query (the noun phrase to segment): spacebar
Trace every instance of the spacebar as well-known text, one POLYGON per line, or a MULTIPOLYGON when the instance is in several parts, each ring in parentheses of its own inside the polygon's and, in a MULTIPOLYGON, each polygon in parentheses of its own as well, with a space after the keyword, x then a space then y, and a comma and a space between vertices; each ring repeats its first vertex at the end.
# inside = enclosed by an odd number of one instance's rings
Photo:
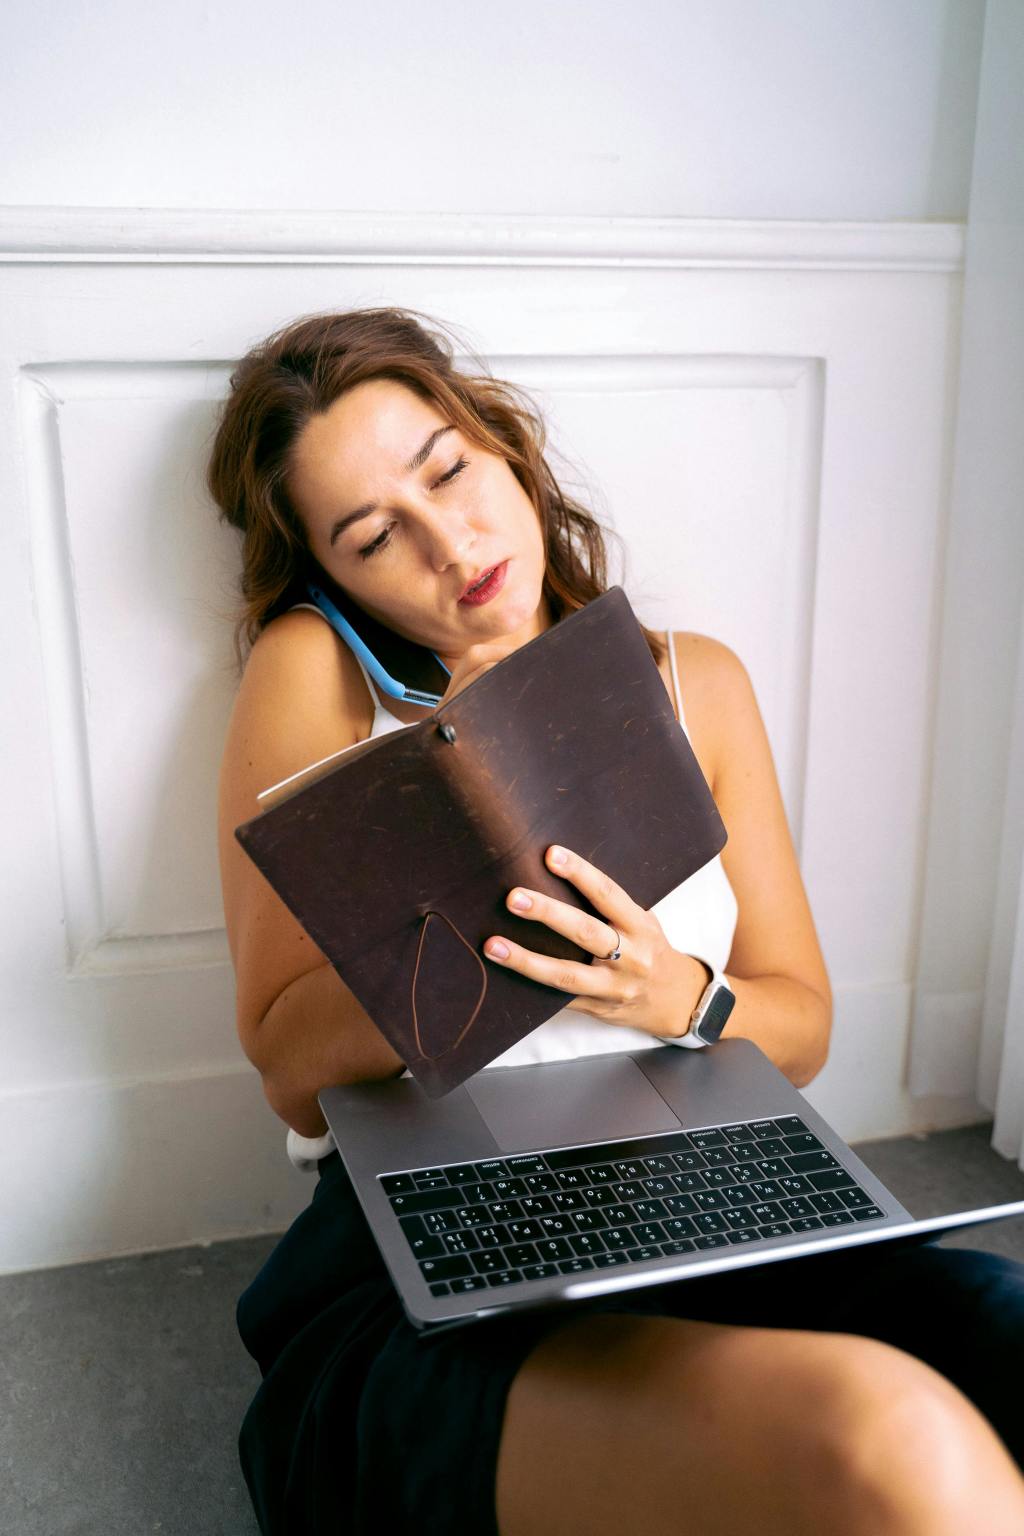
POLYGON ((609 1142, 555 1151, 546 1151, 544 1155, 549 1167, 554 1170, 572 1167, 585 1163, 648 1157, 693 1150, 693 1145, 687 1133, 680 1132, 614 1142, 609 1142))

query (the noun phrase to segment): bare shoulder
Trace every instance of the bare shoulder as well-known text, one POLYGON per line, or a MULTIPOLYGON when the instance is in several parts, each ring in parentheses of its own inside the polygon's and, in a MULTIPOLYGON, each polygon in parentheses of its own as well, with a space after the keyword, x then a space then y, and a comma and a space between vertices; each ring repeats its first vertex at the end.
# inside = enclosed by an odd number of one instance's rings
POLYGON ((696 632, 676 631, 673 635, 676 665, 688 731, 694 750, 713 789, 723 763, 736 744, 752 730, 763 729, 754 691, 747 669, 737 653, 720 640, 696 632))
POLYGON ((308 610, 296 610, 275 618, 258 637, 247 659, 235 701, 225 749, 224 775, 241 798, 254 797, 260 790, 325 755, 370 733, 373 709, 355 659, 323 619, 308 610))

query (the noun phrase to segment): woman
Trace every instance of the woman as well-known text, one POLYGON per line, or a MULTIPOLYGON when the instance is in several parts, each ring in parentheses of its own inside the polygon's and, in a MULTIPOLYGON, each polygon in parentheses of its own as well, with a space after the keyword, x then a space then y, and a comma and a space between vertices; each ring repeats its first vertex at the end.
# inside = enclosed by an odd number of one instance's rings
MULTIPOLYGON (((315 1101, 321 1086, 400 1075, 401 1060, 233 840, 233 829, 255 813, 257 791, 341 747, 424 716, 424 707, 379 700, 350 650, 304 599, 303 574, 315 566, 388 627, 436 651, 451 672, 450 691, 606 589, 603 530, 559 489, 543 457, 544 428, 520 392, 485 375, 456 373, 445 334, 406 310, 369 310, 305 318, 275 334, 239 364, 214 444, 208 482, 222 513, 243 533, 244 638, 251 646, 228 736, 221 785, 220 838, 224 900, 238 991, 238 1032, 298 1162, 318 1160, 317 1192, 238 1303, 239 1329, 265 1378, 241 1429, 242 1463, 263 1532, 313 1533, 371 1528, 511 1536, 745 1532, 1007 1532, 1024 1530, 1024 1442, 1006 1371, 1023 1380, 1020 1270, 991 1256, 933 1249, 801 1260, 733 1276, 654 1287, 561 1313, 520 1315, 421 1339, 406 1321, 315 1101)), ((502 1064, 656 1046, 685 1032, 711 962, 726 968, 737 999, 726 1032, 752 1039, 798 1087, 810 1082, 825 1061, 831 1016, 830 987, 789 835, 764 728, 744 666, 726 647, 696 634, 660 635, 644 633, 731 835, 722 856, 648 912, 574 850, 554 870, 576 884, 608 922, 528 891, 529 917, 573 938, 597 958, 572 967, 493 936, 483 947, 490 960, 562 988, 567 1007, 500 1059, 502 1064)))

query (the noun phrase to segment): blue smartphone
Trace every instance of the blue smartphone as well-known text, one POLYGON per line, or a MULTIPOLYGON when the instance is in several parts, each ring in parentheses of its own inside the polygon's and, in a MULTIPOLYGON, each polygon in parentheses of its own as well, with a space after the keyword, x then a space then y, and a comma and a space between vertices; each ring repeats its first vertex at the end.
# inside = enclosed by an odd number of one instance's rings
POLYGON ((448 686, 450 671, 434 652, 395 633, 368 615, 331 582, 329 593, 323 580, 312 577, 305 582, 308 596, 359 658, 381 691, 392 698, 432 706, 439 704, 448 686))

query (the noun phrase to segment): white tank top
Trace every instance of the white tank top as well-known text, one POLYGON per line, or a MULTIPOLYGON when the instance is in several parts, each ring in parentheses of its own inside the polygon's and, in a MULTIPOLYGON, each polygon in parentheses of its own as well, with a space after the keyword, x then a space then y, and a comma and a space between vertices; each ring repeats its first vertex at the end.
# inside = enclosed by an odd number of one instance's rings
MULTIPOLYGON (((698 956, 723 971, 730 953, 738 914, 737 900, 718 855, 652 907, 671 946, 679 952, 698 956)), ((488 1064, 493 1067, 533 1064, 610 1053, 658 1048, 663 1042, 644 1031, 605 1022, 575 1009, 564 1008, 488 1064)), ((331 1132, 320 1138, 306 1138, 289 1129, 286 1151, 297 1168, 314 1171, 318 1161, 336 1146, 331 1132)), ((376 704, 370 740, 400 728, 404 725, 383 705, 361 659, 356 657, 368 689, 376 704)), ((686 729, 671 631, 667 632, 667 642, 676 707, 681 728, 686 729)), ((318 613, 312 604, 298 604, 318 613)), ((407 1068, 400 1076, 411 1077, 407 1068)))

